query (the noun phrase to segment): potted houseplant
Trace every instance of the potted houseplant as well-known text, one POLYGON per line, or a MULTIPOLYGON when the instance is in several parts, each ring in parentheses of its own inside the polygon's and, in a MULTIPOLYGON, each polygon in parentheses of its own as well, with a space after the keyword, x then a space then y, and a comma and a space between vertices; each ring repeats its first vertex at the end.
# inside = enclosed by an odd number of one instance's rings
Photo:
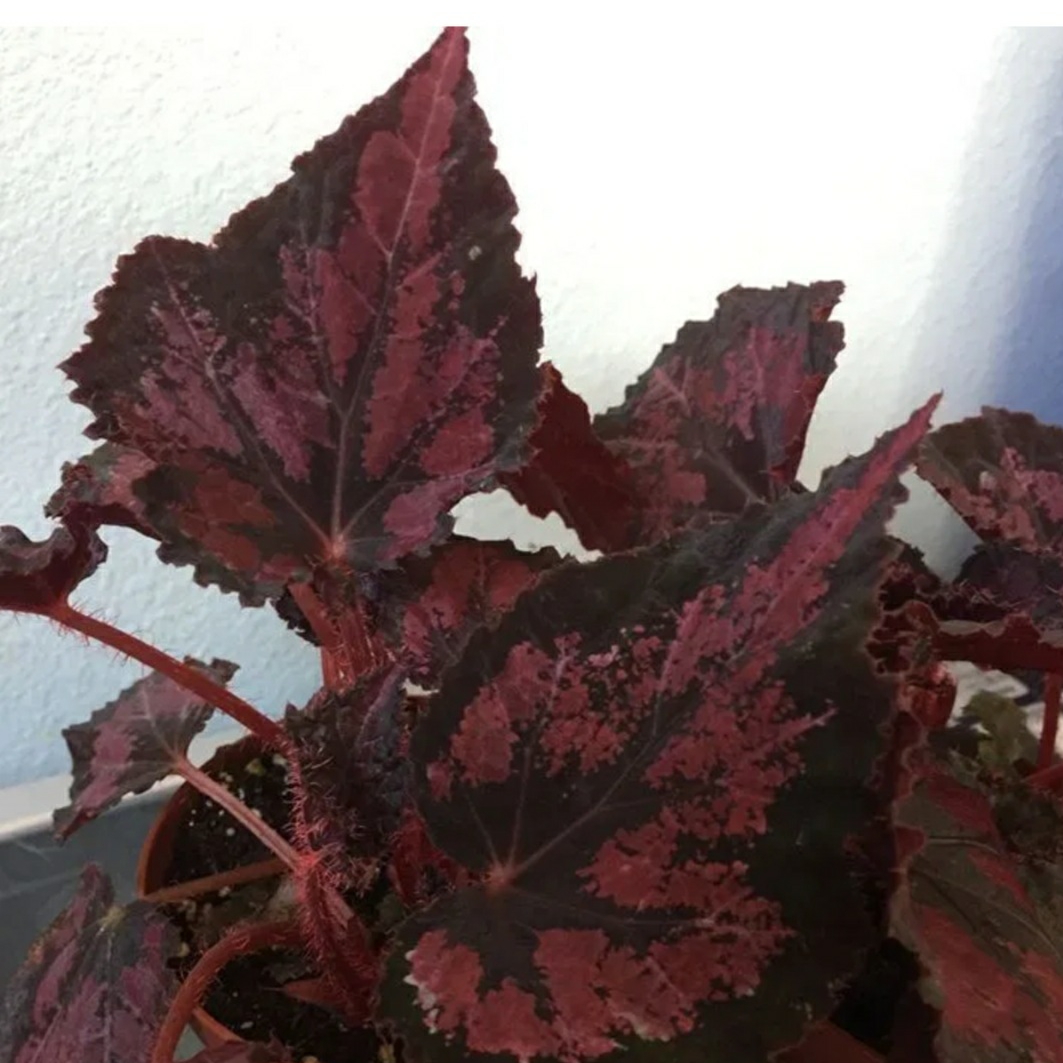
POLYGON ((37 614, 144 663, 149 674, 65 735, 75 763, 70 805, 55 814, 61 836, 172 772, 185 779, 144 849, 140 900, 121 907, 94 866, 8 988, 0 1021, 1 1063, 169 1063, 189 1021, 208 1042, 196 1063, 604 1059, 830 1063, 1056 1063, 1063 1055, 1061 765, 1054 752, 1063 662, 1063 431, 999 409, 930 432, 935 399, 808 489, 795 480, 808 422, 843 344, 837 282, 725 293, 712 320, 686 323, 616 408, 593 419, 553 366, 537 363, 542 331, 534 286, 516 266, 515 206, 475 99, 463 32, 447 29, 397 84, 294 162, 292 178, 235 215, 209 246, 153 236, 120 261, 82 346, 64 365, 100 446, 68 467, 47 509, 58 525, 46 542, 0 531, 0 607, 37 614), (321 652, 323 685, 308 705, 271 720, 227 688, 236 664, 177 659, 75 607, 71 592, 105 560, 105 525, 129 526, 159 541, 159 556, 255 606, 273 607, 321 652), (984 538, 956 581, 942 581, 885 530, 912 462, 984 538), (462 496, 499 486, 537 514, 558 513, 601 558, 587 563, 454 536, 447 513, 462 496), (955 685, 944 663, 962 661, 1044 677, 1045 727, 1037 740, 1007 701, 971 705, 986 727, 954 723, 955 685), (249 737, 202 767, 188 760, 189 741, 216 709, 245 726, 249 737))

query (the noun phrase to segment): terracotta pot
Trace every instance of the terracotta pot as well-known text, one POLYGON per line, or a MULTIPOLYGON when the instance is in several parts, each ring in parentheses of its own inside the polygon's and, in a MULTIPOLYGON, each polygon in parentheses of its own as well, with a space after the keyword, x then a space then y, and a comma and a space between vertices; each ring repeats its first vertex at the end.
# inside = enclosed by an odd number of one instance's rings
MULTIPOLYGON (((172 857, 175 837, 192 805, 200 797, 199 792, 190 784, 186 783, 180 786, 163 808, 150 829, 141 851, 136 872, 136 889, 138 896, 144 897, 162 888, 165 884, 172 857)), ((241 766, 260 754, 263 744, 253 736, 247 736, 237 742, 219 749, 203 767, 207 772, 241 766)), ((200 1007, 191 1015, 190 1026, 207 1048, 244 1040, 200 1007)))

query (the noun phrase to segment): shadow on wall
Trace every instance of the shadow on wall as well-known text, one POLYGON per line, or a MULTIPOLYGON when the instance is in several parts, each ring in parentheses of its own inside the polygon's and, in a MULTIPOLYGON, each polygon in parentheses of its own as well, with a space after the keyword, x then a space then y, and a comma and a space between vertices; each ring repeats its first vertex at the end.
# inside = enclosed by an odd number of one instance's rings
MULTIPOLYGON (((933 284, 926 293, 927 310, 914 364, 922 368, 902 383, 904 403, 914 406, 929 388, 944 387, 945 397, 936 422, 941 424, 977 413, 983 404, 1027 410, 1046 422, 1063 424, 1063 29, 1014 29, 1004 35, 993 71, 984 88, 976 125, 955 191, 953 211, 933 284)), ((938 567, 948 571, 967 554, 975 537, 939 512, 941 504, 925 485, 919 485, 899 525, 922 531, 913 535, 938 567)))
POLYGON ((1003 264, 1002 282, 1006 292, 993 366, 992 402, 1030 410, 1042 420, 1063 425, 1063 30, 1026 30, 1019 35, 1020 60, 1038 78, 1030 88, 1025 142, 1016 144, 1013 158, 1023 174, 1023 196, 1016 213, 1013 252, 1003 264))
POLYGON ((974 413, 984 403, 1028 409, 1042 418, 1063 423, 1063 219, 1063 29, 1016 29, 1003 36, 999 57, 985 89, 977 123, 955 194, 955 209, 933 290, 928 292, 928 327, 920 343, 929 377, 947 386, 945 413, 949 419, 974 413))

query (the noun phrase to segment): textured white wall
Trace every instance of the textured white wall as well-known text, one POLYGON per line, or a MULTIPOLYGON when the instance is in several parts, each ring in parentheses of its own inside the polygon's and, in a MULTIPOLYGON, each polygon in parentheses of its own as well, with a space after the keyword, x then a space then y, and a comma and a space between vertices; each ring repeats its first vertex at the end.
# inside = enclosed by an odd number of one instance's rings
MULTIPOLYGON (((610 405, 684 319, 711 314, 716 294, 736 283, 767 284, 840 277, 850 285, 841 313, 850 344, 814 421, 806 476, 864 446, 935 388, 947 388, 949 417, 1004 398, 1063 420, 1055 349, 1063 253, 1055 212, 1063 39, 1059 31, 831 31, 789 28, 774 41, 706 26, 648 26, 626 28, 531 26, 472 30, 473 59, 504 167, 522 205, 523 263, 540 276, 549 356, 597 410, 610 405)), ((56 485, 61 462, 84 453, 87 412, 71 404, 55 364, 78 346, 94 292, 107 282, 114 259, 145 234, 158 232, 205 239, 238 207, 285 177, 290 159, 399 74, 434 36, 434 27, 376 27, 334 34, 294 28, 258 34, 226 29, 198 36, 157 30, 3 30, 0 34, 0 494, 0 519, 39 537, 48 531, 40 506, 56 485)), ((112 560, 80 593, 84 605, 177 653, 218 654, 243 663, 236 689, 272 712, 306 697, 315 685, 316 655, 266 611, 241 611, 233 599, 193 586, 186 570, 165 568, 135 535, 108 531, 112 560)), ((138 667, 58 633, 43 622, 0 615, 0 786, 65 770, 59 727, 84 717, 139 674, 138 667)), ((517 527, 525 541, 559 537, 495 498, 462 507, 466 529, 497 536, 517 527)), ((934 500, 923 497, 903 516, 903 528, 944 558, 957 533, 934 500)))

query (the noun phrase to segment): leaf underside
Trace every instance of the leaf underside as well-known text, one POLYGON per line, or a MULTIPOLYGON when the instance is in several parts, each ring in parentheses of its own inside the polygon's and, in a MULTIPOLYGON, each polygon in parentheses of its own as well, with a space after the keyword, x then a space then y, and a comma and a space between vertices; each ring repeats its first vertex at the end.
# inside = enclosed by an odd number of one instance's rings
POLYGON ((593 1059, 616 1051, 659 1058, 649 1041, 670 1041, 670 1059, 762 1063, 766 1053, 796 1041, 807 1023, 828 1013, 833 991, 873 935, 853 872, 861 863, 847 843, 865 827, 880 801, 868 787, 892 710, 892 685, 878 677, 863 645, 878 615, 877 586, 894 551, 882 531, 897 495, 896 478, 927 426, 933 402, 867 454, 827 474, 820 489, 658 547, 548 574, 491 633, 475 635, 417 726, 411 741, 418 806, 435 844, 477 878, 403 924, 385 975, 380 1005, 415 1059, 593 1059))
POLYGON ((235 215, 210 245, 152 236, 119 261, 113 284, 97 296, 98 315, 88 328, 89 341, 62 366, 76 384, 72 397, 97 415, 87 434, 137 452, 157 467, 131 485, 147 523, 164 543, 164 560, 196 566, 198 576, 259 604, 322 563, 372 571, 445 536, 450 506, 468 493, 493 486, 499 473, 521 465, 536 421, 540 311, 535 289, 516 264, 515 200, 496 163, 489 127, 476 102, 463 32, 448 29, 398 83, 293 162, 293 177, 235 215))
MULTIPOLYGON (((919 955, 927 975, 923 983, 924 998, 941 1012, 941 1026, 936 1045, 939 1063, 1055 1063, 1063 1057, 1063 966, 1060 962, 1063 926, 1058 873, 1053 890, 1039 903, 1028 890, 1029 876, 1015 859, 998 827, 990 798, 971 777, 962 778, 939 762, 922 765, 918 786, 897 812, 901 835, 915 852, 907 864, 901 888, 894 902, 893 934, 919 955)), ((1061 823, 1057 815, 1054 826, 1057 845, 1061 823)))
POLYGON ((150 1058, 153 1044, 175 987, 166 962, 178 942, 170 923, 145 901, 116 908, 110 880, 93 864, 84 870, 76 896, 33 947, 26 961, 7 986, 0 1015, 0 1063, 143 1063, 150 1058))
MULTIPOLYGON (((187 753, 192 739, 202 730, 214 710, 199 697, 160 673, 153 673, 126 688, 115 700, 94 712, 89 721, 66 728, 62 733, 73 760, 73 779, 70 791, 71 804, 53 813, 56 836, 65 839, 84 824, 118 803, 124 795, 143 792, 173 772, 187 753)), ((209 666, 189 658, 184 662, 222 685, 230 681, 238 666, 216 658, 209 666)))
POLYGON ((844 288, 838 281, 771 289, 734 288, 720 297, 717 312, 710 321, 688 322, 627 393, 623 404, 595 418, 594 426, 602 440, 633 469, 638 511, 628 541, 630 545, 662 539, 707 514, 734 515, 757 503, 782 497, 794 483, 814 405, 844 344, 842 325, 828 319, 844 288))

